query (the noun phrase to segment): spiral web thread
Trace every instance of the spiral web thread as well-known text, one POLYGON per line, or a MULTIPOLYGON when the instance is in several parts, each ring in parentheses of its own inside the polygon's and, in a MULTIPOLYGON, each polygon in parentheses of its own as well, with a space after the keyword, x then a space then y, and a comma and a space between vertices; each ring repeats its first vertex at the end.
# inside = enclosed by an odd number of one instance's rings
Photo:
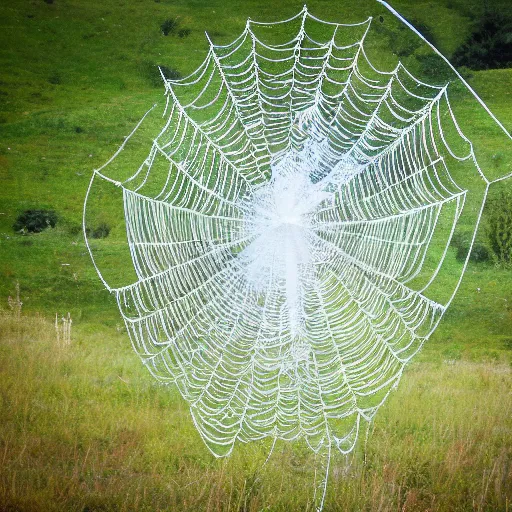
MULTIPOLYGON (((227 46, 212 45, 202 65, 184 80, 166 80, 166 123, 140 168, 121 184, 128 241, 137 281, 125 287, 109 288, 115 295, 134 348, 156 379, 175 384, 189 404, 195 426, 214 455, 228 456, 237 440, 244 442, 266 438, 289 440, 303 438, 324 461, 324 477, 319 479, 319 508, 323 503, 332 448, 348 454, 354 448, 362 421, 369 422, 400 379, 404 368, 437 326, 460 282, 463 270, 444 302, 430 298, 430 291, 442 273, 448 246, 466 201, 467 188, 456 181, 452 174, 475 176, 484 186, 483 202, 489 183, 476 162, 472 145, 460 130, 448 101, 447 88, 429 85, 413 77, 400 63, 393 72, 381 72, 371 64, 363 45, 372 20, 351 25, 323 22, 304 9, 297 16, 276 24, 249 21, 240 37, 227 46), (266 43, 258 33, 278 25, 296 28, 295 38, 280 44, 266 43), (324 40, 318 41, 309 34, 309 26, 323 27, 324 40), (358 33, 352 41, 338 42, 348 33, 358 33), (457 143, 449 145, 446 126, 457 143)), ((92 177, 112 181, 98 169, 92 177)))

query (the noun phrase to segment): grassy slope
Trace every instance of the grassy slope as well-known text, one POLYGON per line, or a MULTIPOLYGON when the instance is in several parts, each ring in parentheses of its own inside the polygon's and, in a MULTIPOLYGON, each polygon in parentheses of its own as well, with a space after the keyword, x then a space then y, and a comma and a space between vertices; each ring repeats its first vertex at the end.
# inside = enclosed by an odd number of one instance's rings
MULTIPOLYGON (((202 30, 206 30, 220 43, 231 40, 242 28, 247 15, 263 19, 275 19, 291 15, 301 8, 298 2, 284 2, 278 10, 252 2, 172 2, 129 3, 124 5, 109 0, 85 5, 81 2, 10 2, 0 22, 0 46, 3 50, 0 125, 0 242, 2 250, 0 296, 12 294, 14 280, 20 280, 26 309, 64 312, 70 308, 75 320, 94 321, 99 312, 114 320, 116 313, 107 294, 103 292, 86 255, 79 230, 82 205, 91 170, 106 161, 150 105, 162 101, 162 87, 153 85, 148 77, 149 65, 162 64, 175 68, 184 74, 194 69, 205 55, 207 44, 202 30), (55 208, 61 218, 57 229, 32 237, 13 235, 12 225, 18 213, 25 208, 55 208), (183 26, 193 29, 187 39, 162 36, 158 26, 165 18, 179 16, 183 26)), ((442 50, 450 52, 471 28, 471 17, 479 12, 478 2, 471 8, 466 2, 435 3, 440 24, 430 22, 431 3, 420 3, 397 5, 407 16, 430 26, 442 50), (443 26, 449 22, 456 31, 443 26)), ((474 73, 475 86, 507 125, 512 118, 510 96, 512 71, 474 73)), ((328 19, 357 21, 380 11, 373 1, 367 0, 350 7, 329 2, 313 2, 308 7, 328 19)), ((496 165, 491 156, 504 151, 502 138, 486 136, 481 165, 491 173, 496 165)), ((466 127, 490 125, 488 120, 471 101, 460 107, 461 122, 466 127)), ((122 219, 106 205, 104 215, 113 226, 112 240, 122 232, 122 219)), ((498 285, 495 316, 503 315, 503 288, 498 285)), ((158 116, 155 112, 148 126, 158 128, 158 116)), ((496 279, 499 284, 510 285, 509 277, 496 279)), ((485 288, 472 282, 470 289, 485 288)), ((141 138, 144 151, 148 141, 141 138)), ((509 165, 504 157, 496 159, 509 165)), ((392 20, 385 14, 387 23, 392 20)))
MULTIPOLYGON (((33 511, 237 511, 300 511, 308 509, 316 463, 310 452, 300 445, 291 447, 279 442, 266 468, 261 470, 269 448, 269 442, 239 446, 228 460, 214 459, 204 447, 177 392, 157 385, 140 370, 140 364, 125 348, 126 339, 114 331, 105 339, 106 330, 82 326, 69 347, 56 344, 53 326, 42 319, 24 319, 20 322, 1 316, 0 363, 2 427, 0 431, 0 510, 33 511)), ((349 467, 339 455, 333 461, 325 511, 489 511, 508 510, 512 499, 511 452, 512 371, 509 365, 478 362, 453 362, 449 364, 424 363, 411 366, 404 381, 377 416, 368 443, 367 464, 363 465, 362 446, 350 459, 349 467)))
MULTIPOLYGON (((162 454, 170 445, 183 451, 195 472, 205 460, 209 480, 241 492, 243 475, 250 475, 250 464, 238 459, 233 466, 216 466, 200 443, 182 404, 164 391, 155 391, 130 349, 128 341, 114 332, 119 320, 113 301, 103 290, 89 261, 79 230, 82 204, 91 170, 106 161, 149 106, 162 100, 162 89, 153 85, 147 68, 152 64, 164 64, 187 74, 200 63, 208 47, 202 31, 207 30, 217 43, 227 42, 241 31, 246 18, 280 19, 296 13, 302 6, 301 2, 211 1, 152 2, 118 1, 86 2, 57 0, 51 5, 41 1, 24 2, 9 0, 0 17, 1 78, 0 87, 0 298, 12 294, 15 280, 20 280, 24 310, 51 313, 71 310, 79 342, 61 368, 44 376, 43 393, 60 393, 64 382, 60 372, 77 378, 64 393, 80 393, 68 407, 83 407, 83 415, 97 416, 113 391, 114 395, 96 443, 94 429, 84 416, 66 417, 70 421, 81 425, 85 432, 71 433, 56 428, 53 419, 42 425, 35 416, 31 427, 20 417, 37 408, 31 400, 39 376, 34 359, 23 389, 12 381, 26 357, 53 350, 51 342, 33 349, 30 345, 14 348, 8 343, 2 350, 3 361, 14 361, 0 377, 0 383, 10 404, 2 438, 3 447, 17 437, 42 444, 33 448, 34 459, 47 457, 60 436, 69 436, 53 465, 60 465, 63 479, 70 478, 70 461, 75 460, 77 482, 68 482, 70 495, 77 492, 82 474, 86 490, 98 485, 90 479, 95 467, 83 460, 89 442, 98 457, 106 457, 123 428, 118 418, 130 413, 134 404, 143 404, 147 417, 165 418, 167 407, 182 418, 183 438, 167 438, 174 424, 152 425, 151 437, 161 452, 155 456, 164 477, 157 478, 164 488, 176 472, 162 454), (20 210, 46 207, 56 209, 60 219, 57 229, 26 237, 13 233, 12 224, 20 210), (158 27, 165 18, 176 16, 193 32, 185 39, 162 36, 158 27), (116 395, 126 389, 115 380, 124 375, 122 367, 130 374, 129 400, 116 395), (87 373, 76 373, 81 359, 89 364, 87 373), (110 356, 114 352, 120 363, 114 372, 110 356), (81 443, 74 460, 70 455, 73 443, 81 443), (241 477, 233 468, 243 468, 241 477)), ((512 279, 510 271, 498 270, 489 264, 470 265, 460 291, 436 333, 419 356, 421 364, 410 369, 398 396, 406 397, 405 386, 424 385, 436 376, 435 388, 440 390, 457 384, 450 367, 430 367, 451 360, 475 361, 476 367, 459 366, 463 400, 477 404, 470 390, 488 379, 490 388, 477 399, 490 406, 502 379, 510 384, 510 375, 485 362, 511 361, 512 331, 512 279), (483 378, 473 383, 470 368, 483 378)), ((430 27, 441 50, 448 54, 460 44, 481 8, 479 1, 445 0, 418 2, 402 0, 393 4, 400 12, 430 27)), ((509 128, 512 124, 512 70, 474 73, 470 82, 509 128)), ((460 102, 458 115, 480 139, 484 167, 510 164, 501 137, 495 136, 487 118, 470 102, 460 102)), ((356 21, 381 11, 372 0, 350 3, 309 1, 310 10, 326 19, 356 21)), ((445 457, 460 443, 467 425, 450 424, 448 439, 422 454, 426 462, 445 457)), ((464 468, 468 480, 480 478, 497 452, 491 450, 486 463, 482 457, 471 474, 471 462, 464 468)), ((416 454, 416 426, 405 431, 397 446, 405 449, 408 434, 411 447, 409 463, 416 454)), ((113 226, 112 241, 119 237, 123 226, 112 208, 105 208, 105 217, 113 226)), ((389 413, 394 421, 409 421, 399 416, 401 398, 396 398, 381 414, 383 422, 389 413)), ((426 418, 436 408, 432 393, 432 409, 420 412, 418 397, 415 417, 432 437, 426 418)), ((126 442, 136 444, 149 427, 137 424, 145 419, 138 416, 133 418, 136 440, 126 442)), ((3 476, 9 478, 30 461, 23 454, 3 476)), ((112 470, 125 475, 123 466, 131 456, 127 447, 112 470)), ((43 409, 59 417, 58 401, 42 399, 43 409)), ((402 485, 408 467, 405 461, 389 486, 402 485)), ((502 411, 498 406, 488 412, 499 424, 510 404, 504 404, 502 411)), ((433 465, 425 478, 442 482, 433 465)), ((375 452, 379 471, 384 472, 387 463, 375 452)), ((374 446, 385 451, 387 431, 374 446)), ((36 469, 24 482, 44 478, 36 469)), ((492 429, 479 431, 477 438, 492 435, 492 429)), ((41 365, 52 365, 52 359, 41 355, 41 365)), ((114 487, 100 487, 99 494, 109 494, 114 487)), ((463 418, 470 407, 460 411, 457 421, 463 418)), ((17 439, 13 451, 24 449, 17 439)), ((46 504, 51 497, 42 493, 41 498, 46 504)), ((510 424, 498 427, 510 431, 510 424)))

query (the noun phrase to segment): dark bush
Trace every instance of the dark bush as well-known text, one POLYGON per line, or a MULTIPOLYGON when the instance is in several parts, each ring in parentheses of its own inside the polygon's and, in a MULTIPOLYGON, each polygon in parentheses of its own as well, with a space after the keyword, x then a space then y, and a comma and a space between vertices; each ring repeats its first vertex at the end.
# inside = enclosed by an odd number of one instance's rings
POLYGON ((20 214, 13 225, 13 229, 16 231, 28 232, 33 233, 38 233, 49 227, 55 227, 57 220, 57 216, 54 210, 26 210, 20 214))
POLYGON ((469 248, 470 239, 470 235, 468 233, 462 232, 455 232, 450 242, 450 245, 458 250, 461 248, 465 247, 469 248))
POLYGON ((457 261, 465 261, 469 251, 469 246, 471 242, 471 237, 470 233, 455 233, 450 243, 450 245, 456 249, 455 256, 457 259, 457 261))
POLYGON ((488 261, 490 258, 490 253, 488 248, 484 245, 480 243, 475 242, 471 251, 470 260, 476 262, 475 263, 488 261))
POLYGON ((487 223, 486 224, 486 232, 490 248, 496 261, 501 264, 508 264, 512 263, 512 191, 501 192, 494 200, 489 200, 486 206, 487 223))
POLYGON ((57 85, 61 84, 61 78, 59 74, 55 72, 53 73, 48 78, 48 82, 53 85, 57 85))
POLYGON ((453 72, 445 62, 437 55, 432 53, 428 54, 423 54, 415 56, 420 64, 421 76, 432 80, 438 83, 448 81, 453 76, 453 72))
POLYGON ((181 73, 177 70, 167 66, 161 65, 157 67, 159 67, 162 73, 166 79, 175 80, 181 78, 181 73))
POLYGON ((390 33, 390 47, 393 53, 401 58, 410 56, 421 46, 422 42, 418 36, 408 29, 401 27, 399 29, 390 33))
POLYGON ((183 28, 178 31, 178 35, 181 39, 182 38, 189 36, 191 32, 191 29, 187 28, 183 28))
MULTIPOLYGON (((472 236, 471 233, 455 233, 450 243, 450 245, 456 249, 456 259, 461 262, 466 260, 469 250, 472 236)), ((477 241, 473 245, 469 260, 478 263, 488 261, 490 257, 489 250, 485 245, 477 241)))
POLYGON ((91 231, 91 237, 97 239, 102 238, 106 238, 109 234, 111 229, 109 225, 105 223, 100 223, 96 228, 91 231))
POLYGON ((71 224, 68 229, 70 234, 73 236, 76 236, 82 233, 83 229, 81 225, 77 224, 71 224))
POLYGON ((462 262, 466 260, 469 249, 469 247, 460 246, 459 248, 458 246, 456 253, 456 260, 462 262))
POLYGON ((421 22, 414 19, 411 19, 411 23, 420 33, 428 42, 435 45, 435 41, 431 28, 427 25, 421 22))
MULTIPOLYGON (((380 20, 381 24, 376 25, 377 32, 385 34, 389 41, 389 46, 392 52, 401 58, 410 56, 419 48, 424 44, 419 36, 405 26, 401 25, 396 28, 394 27, 389 28, 385 18, 381 15, 380 20)), ((430 42, 434 45, 434 38, 431 29, 426 25, 414 19, 409 19, 410 23, 430 42)))
POLYGON ((166 36, 175 33, 179 25, 179 21, 177 17, 173 18, 169 18, 164 21, 160 26, 163 35, 166 36))
POLYGON ((457 66, 465 66, 474 70, 480 70, 512 67, 512 15, 492 10, 486 10, 485 14, 479 21, 474 31, 465 43, 458 48, 452 57, 453 64, 457 66))
POLYGON ((163 74, 166 79, 176 79, 181 78, 181 74, 175 69, 171 67, 163 65, 159 65, 152 63, 148 61, 144 61, 140 63, 139 68, 141 76, 148 80, 150 84, 154 87, 162 87, 162 76, 159 69, 160 68, 163 74))

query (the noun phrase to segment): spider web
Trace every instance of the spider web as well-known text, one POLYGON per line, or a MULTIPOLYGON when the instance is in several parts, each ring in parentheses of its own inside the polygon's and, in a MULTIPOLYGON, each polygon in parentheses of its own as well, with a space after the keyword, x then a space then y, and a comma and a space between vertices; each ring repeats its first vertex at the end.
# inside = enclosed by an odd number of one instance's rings
MULTIPOLYGON (((165 124, 142 165, 126 181, 114 183, 122 188, 128 242, 137 281, 125 287, 106 287, 114 293, 133 346, 152 375, 165 383, 175 383, 188 403, 196 427, 214 456, 228 456, 237 440, 247 442, 268 437, 285 440, 305 439, 313 451, 326 456, 326 472, 332 448, 348 454, 355 446, 362 423, 370 421, 400 379, 405 366, 438 325, 459 284, 466 264, 447 291, 444 281, 449 243, 467 203, 469 185, 477 180, 482 186, 472 203, 480 213, 489 182, 478 166, 471 142, 461 133, 448 99, 447 89, 419 81, 400 62, 392 72, 379 71, 369 60, 364 44, 372 20, 350 25, 320 21, 304 8, 298 15, 279 23, 248 22, 241 36, 226 46, 212 44, 205 60, 194 73, 182 80, 166 80, 165 124), (283 26, 295 33, 290 40, 274 42, 283 26)), ((92 178, 115 181, 97 170, 92 178)), ((319 485, 325 490, 327 475, 319 485)))

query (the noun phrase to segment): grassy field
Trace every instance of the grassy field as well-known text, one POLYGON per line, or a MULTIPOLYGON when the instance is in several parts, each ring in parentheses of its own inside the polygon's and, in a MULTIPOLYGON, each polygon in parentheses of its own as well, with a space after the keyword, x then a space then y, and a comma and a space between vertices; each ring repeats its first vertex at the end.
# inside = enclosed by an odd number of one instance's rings
MULTIPOLYGON (((163 92, 155 68, 160 64, 186 75, 202 61, 208 48, 204 30, 219 44, 230 42, 243 29, 246 18, 273 20, 286 18, 302 9, 302 1, 267 2, 224 0, 139 1, 7 0, 0 16, 0 298, 3 307, 0 319, 0 510, 19 511, 48 510, 106 511, 115 510, 204 510, 213 511, 306 510, 311 497, 314 462, 303 446, 279 446, 264 471, 259 471, 269 444, 240 446, 228 460, 214 460, 203 444, 177 391, 154 384, 132 351, 112 297, 101 286, 85 248, 80 228, 83 201, 91 172, 109 158, 147 109, 156 102, 163 106, 163 92), (58 216, 57 226, 38 234, 22 235, 11 227, 23 209, 54 209, 58 216), (71 345, 58 345, 51 317, 69 312, 74 320, 71 345), (188 36, 162 35, 161 26, 165 19, 177 17, 188 36), (8 309, 7 296, 15 297, 17 281, 23 306, 20 320, 8 309)), ((412 511, 509 511, 512 506, 512 271, 489 262, 471 263, 458 293, 440 326, 404 376, 401 385, 378 414, 369 436, 365 464, 362 444, 351 460, 334 460, 325 510, 412 511)), ((450 56, 465 39, 484 8, 480 0, 398 0, 391 4, 418 26, 427 27, 441 51, 450 56)), ((512 172, 511 147, 476 103, 462 94, 456 103, 457 117, 475 142, 478 159, 490 177, 512 172)), ((470 83, 510 131, 512 127, 512 69, 466 72, 470 83)), ((315 0, 307 4, 312 13, 328 20, 352 22, 383 14, 385 27, 397 25, 375 1, 341 2, 315 0)), ((116 257, 115 241, 122 235, 123 221, 113 204, 106 202, 100 219, 112 227, 110 236, 99 242, 116 257)), ((393 67, 394 53, 414 48, 406 60, 413 70, 423 71, 414 56, 422 51, 402 30, 398 40, 391 40, 384 66, 393 67)), ((162 122, 156 110, 135 140, 132 158, 162 122)), ((509 181, 491 188, 491 195, 511 186, 509 181)), ((510 0, 494 0, 489 4, 506 7, 510 0)), ((454 248, 447 261, 457 269, 454 248)), ((484 229, 477 236, 484 242, 484 229)))
MULTIPOLYGON (((129 349, 124 336, 110 329, 82 325, 76 329, 70 346, 57 345, 53 324, 41 318, 23 317, 17 321, 10 313, 1 316, 0 359, 2 421, 0 453, 0 510, 16 511, 55 510, 100 511, 274 511, 311 510, 314 459, 303 445, 278 444, 268 464, 262 469, 270 444, 258 443, 239 447, 228 460, 214 459, 202 444, 189 416, 188 410, 176 391, 151 382, 129 349)), ((434 359, 411 365, 399 388, 377 415, 369 436, 365 464, 362 444, 351 458, 334 457, 325 511, 508 511, 512 505, 511 453, 512 373, 511 365, 496 361, 434 359)))

